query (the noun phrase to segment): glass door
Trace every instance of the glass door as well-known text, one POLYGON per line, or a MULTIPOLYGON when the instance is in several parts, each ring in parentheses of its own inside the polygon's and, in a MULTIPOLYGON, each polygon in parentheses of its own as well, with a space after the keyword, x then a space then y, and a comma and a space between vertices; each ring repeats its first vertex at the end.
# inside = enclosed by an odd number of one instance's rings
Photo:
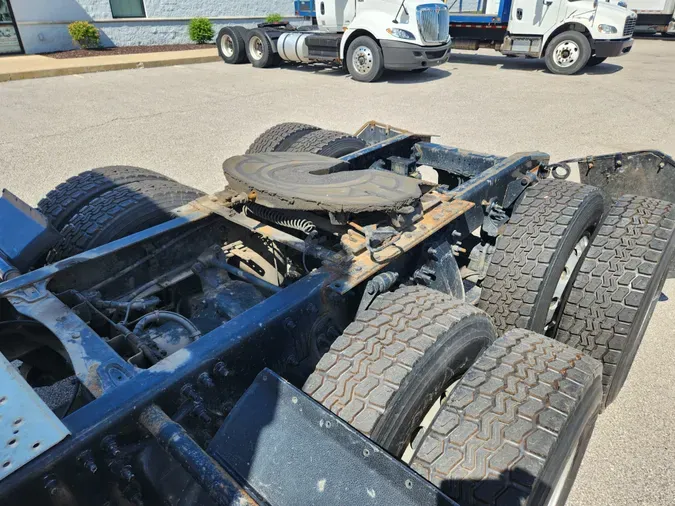
POLYGON ((22 53, 23 49, 22 47, 9 0, 0 0, 0 55, 22 53))

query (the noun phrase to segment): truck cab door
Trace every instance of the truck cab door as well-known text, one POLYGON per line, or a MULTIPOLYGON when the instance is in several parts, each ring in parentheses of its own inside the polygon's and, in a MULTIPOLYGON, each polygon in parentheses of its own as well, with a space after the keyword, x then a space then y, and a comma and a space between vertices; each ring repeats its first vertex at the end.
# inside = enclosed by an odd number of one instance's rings
POLYGON ((354 18, 356 13, 356 2, 359 0, 319 0, 317 3, 317 20, 320 28, 331 31, 341 31, 344 27, 349 25, 354 18))
POLYGON ((559 23, 559 15, 562 4, 567 0, 513 0, 508 27, 508 30, 511 35, 543 35, 556 27, 559 23))

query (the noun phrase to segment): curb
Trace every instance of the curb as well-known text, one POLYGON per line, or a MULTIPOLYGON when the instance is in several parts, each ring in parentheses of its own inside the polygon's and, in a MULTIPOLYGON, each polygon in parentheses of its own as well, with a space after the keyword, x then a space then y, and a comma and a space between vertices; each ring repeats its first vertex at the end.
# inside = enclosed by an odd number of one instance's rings
POLYGON ((187 64, 206 63, 220 61, 220 57, 216 55, 209 56, 189 57, 150 61, 136 61, 117 63, 104 63, 91 65, 66 67, 60 68, 50 68, 34 70, 0 73, 0 82, 4 82, 16 80, 50 77, 79 74, 127 69, 160 67, 187 64))

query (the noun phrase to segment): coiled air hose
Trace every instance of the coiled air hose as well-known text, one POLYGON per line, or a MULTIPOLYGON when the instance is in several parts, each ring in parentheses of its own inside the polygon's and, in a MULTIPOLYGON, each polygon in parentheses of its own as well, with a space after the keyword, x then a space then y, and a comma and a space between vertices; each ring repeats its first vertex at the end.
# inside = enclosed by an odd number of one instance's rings
POLYGON ((287 212, 282 210, 270 208, 257 204, 249 202, 243 206, 243 212, 247 215, 251 214, 257 217, 284 227, 300 231, 308 235, 316 231, 316 227, 314 223, 308 219, 299 217, 294 217, 287 212))

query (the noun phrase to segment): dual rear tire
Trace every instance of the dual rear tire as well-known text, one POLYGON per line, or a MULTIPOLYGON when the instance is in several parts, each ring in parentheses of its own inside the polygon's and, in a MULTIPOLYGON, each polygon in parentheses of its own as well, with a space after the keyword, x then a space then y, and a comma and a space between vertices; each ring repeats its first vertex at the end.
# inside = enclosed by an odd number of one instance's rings
POLYGON ((304 391, 396 457, 403 458, 413 469, 461 504, 563 504, 574 480, 601 405, 601 365, 578 350, 526 330, 514 330, 499 339, 489 317, 477 308, 427 287, 413 286, 382 294, 348 326, 323 357, 305 383, 304 391), (450 386, 452 392, 442 398, 450 386))
POLYGON ((172 216, 171 211, 203 195, 200 191, 186 186, 153 171, 132 166, 110 166, 83 172, 67 180, 48 193, 38 204, 39 209, 62 235, 62 240, 47 256, 47 262, 53 262, 71 256, 169 220, 172 216))
POLYGON ((216 43, 219 55, 225 63, 232 64, 237 64, 247 62, 248 58, 246 50, 246 46, 247 30, 243 27, 237 25, 232 27, 225 27, 221 29, 217 36, 216 43))
POLYGON ((617 396, 626 379, 659 296, 675 251, 675 205, 647 197, 623 196, 603 216, 603 197, 597 188, 560 180, 544 180, 526 191, 516 207, 502 235, 497 239, 495 252, 483 283, 479 306, 491 316, 499 332, 505 332, 513 328, 524 328, 545 334, 582 351, 603 363, 603 405, 608 406, 617 396))
POLYGON ((268 152, 306 152, 336 158, 341 157, 366 147, 366 143, 357 137, 341 132, 320 129, 314 126, 300 123, 289 122, 276 125, 263 132, 251 145, 245 153, 250 154, 268 152))

